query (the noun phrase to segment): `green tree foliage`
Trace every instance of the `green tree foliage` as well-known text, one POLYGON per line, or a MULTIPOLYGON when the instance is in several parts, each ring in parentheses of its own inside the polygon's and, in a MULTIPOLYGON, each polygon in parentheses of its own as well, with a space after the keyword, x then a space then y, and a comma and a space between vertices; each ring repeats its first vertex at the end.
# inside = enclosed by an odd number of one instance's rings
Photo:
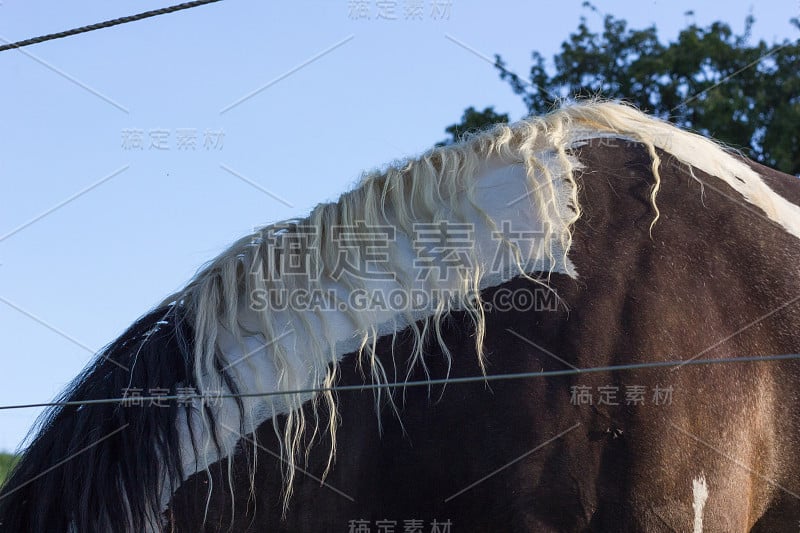
MULTIPOLYGON (((496 56, 496 64, 501 76, 522 99, 531 113, 541 114, 557 106, 558 101, 591 97, 625 100, 648 112, 741 149, 752 159, 789 173, 800 174, 800 41, 769 45, 762 41, 749 45, 753 17, 747 17, 743 34, 737 36, 726 23, 716 22, 705 28, 692 24, 682 30, 675 41, 665 44, 659 41, 656 28, 630 29, 625 20, 606 15, 601 32, 593 32, 583 16, 576 31, 562 44, 560 53, 553 57, 554 70, 546 68, 545 58, 537 51, 532 52, 533 63, 527 80, 507 70, 501 56, 496 56)), ((464 127, 474 128, 485 127, 491 120, 479 123, 480 115, 469 108, 461 122, 446 129, 455 140, 464 127)), ((800 20, 791 18, 791 23, 800 29, 800 20)))
POLYGON ((462 138, 465 134, 475 132, 483 129, 492 124, 509 122, 509 116, 504 113, 496 113, 493 107, 488 107, 481 111, 477 111, 474 107, 470 106, 463 113, 460 123, 451 125, 445 129, 446 133, 450 134, 451 138, 439 144, 440 145, 448 144, 456 141, 462 138))
POLYGON ((17 460, 16 456, 6 453, 0 453, 0 486, 3 484, 11 469, 17 460))

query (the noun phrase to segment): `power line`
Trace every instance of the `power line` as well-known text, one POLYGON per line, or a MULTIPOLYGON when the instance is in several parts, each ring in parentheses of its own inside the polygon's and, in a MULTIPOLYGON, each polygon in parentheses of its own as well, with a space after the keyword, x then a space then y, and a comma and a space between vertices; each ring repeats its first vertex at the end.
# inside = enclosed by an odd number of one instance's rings
POLYGON ((136 403, 151 402, 151 406, 157 406, 157 402, 162 402, 171 400, 186 401, 194 399, 202 399, 217 400, 229 398, 244 398, 329 392, 363 391, 367 390, 384 389, 498 381, 518 379, 555 377, 606 372, 689 366, 727 363, 762 362, 792 360, 800 360, 800 353, 765 356, 754 356, 711 359, 677 360, 640 363, 549 371, 545 371, 460 377, 402 382, 380 383, 299 389, 287 391, 278 391, 232 394, 199 394, 148 396, 131 396, 119 398, 106 398, 91 400, 56 402, 49 402, 0 406, 0 410, 63 406, 75 406, 114 403, 136 403))
POLYGON ((207 4, 222 1, 220 0, 196 0, 193 1, 149 11, 129 16, 122 17, 101 22, 81 27, 11 43, 0 46, 0 52, 12 49, 19 48, 52 40, 66 37, 97 30, 161 15, 192 8, 207 4))

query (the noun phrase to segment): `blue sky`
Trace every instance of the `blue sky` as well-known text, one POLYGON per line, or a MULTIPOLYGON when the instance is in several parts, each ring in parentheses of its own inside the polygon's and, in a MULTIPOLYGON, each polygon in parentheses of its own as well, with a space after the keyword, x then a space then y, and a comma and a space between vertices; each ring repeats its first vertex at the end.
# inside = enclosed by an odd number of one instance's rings
MULTIPOLYGON (((361 172, 419 152, 445 137, 443 128, 457 121, 466 106, 491 106, 516 118, 522 118, 525 108, 484 58, 500 52, 512 70, 525 75, 534 48, 551 58, 584 13, 596 29, 601 18, 581 8, 581 0, 550 2, 392 1, 395 20, 377 17, 378 1, 228 1, 0 54, 0 118, 0 405, 50 401, 87 363, 93 354, 167 294, 182 286, 199 266, 255 226, 307 213, 317 202, 332 200, 355 183, 361 172), (414 3, 423 6, 418 18, 406 18, 405 9, 414 3), (366 5, 370 18, 357 18, 356 4, 366 5)), ((799 38, 788 18, 800 16, 798 1, 639 1, 597 2, 601 10, 627 19, 634 28, 656 23, 661 39, 672 39, 687 22, 686 10, 702 26, 720 18, 740 32, 750 11, 758 19, 752 36, 770 41, 799 38)), ((169 5, 155 0, 132 3, 3 0, 0 4, 0 39, 13 41, 169 5)), ((0 410, 0 449, 15 450, 40 410, 0 410)))

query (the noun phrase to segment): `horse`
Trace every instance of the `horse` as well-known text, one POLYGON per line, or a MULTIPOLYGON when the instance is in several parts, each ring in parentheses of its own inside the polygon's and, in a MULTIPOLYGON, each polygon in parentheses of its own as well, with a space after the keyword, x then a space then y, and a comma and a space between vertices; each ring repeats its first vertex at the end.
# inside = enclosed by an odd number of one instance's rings
POLYGON ((240 239, 106 347, 45 414, 34 437, 0 492, 1 531, 348 531, 352 532, 537 531, 792 531, 800 520, 800 419, 797 408, 800 371, 800 180, 751 161, 711 139, 680 129, 619 102, 588 101, 568 104, 546 115, 494 127, 362 176, 361 183, 334 202, 319 205, 306 217, 267 225, 240 239))

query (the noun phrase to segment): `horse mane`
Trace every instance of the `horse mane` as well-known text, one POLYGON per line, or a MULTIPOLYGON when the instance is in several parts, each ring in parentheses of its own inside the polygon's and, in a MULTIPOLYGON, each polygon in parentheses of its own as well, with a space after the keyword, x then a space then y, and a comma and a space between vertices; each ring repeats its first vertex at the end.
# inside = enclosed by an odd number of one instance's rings
MULTIPOLYGON (((355 262, 371 243, 365 238, 350 236, 346 252, 331 235, 335 226, 393 226, 399 235, 412 236, 415 222, 434 222, 454 218, 464 220, 464 199, 491 228, 496 222, 472 201, 476 185, 488 166, 522 165, 527 175, 531 198, 540 211, 545 255, 534 270, 548 274, 568 264, 573 225, 581 216, 576 175, 582 168, 572 152, 589 140, 601 137, 624 139, 643 144, 651 157, 653 181, 649 198, 654 212, 651 231, 659 216, 657 197, 661 184, 659 148, 672 156, 694 177, 693 167, 722 179, 788 231, 800 236, 800 222, 796 206, 784 205, 752 169, 713 141, 679 129, 624 104, 594 101, 566 106, 551 113, 471 134, 455 145, 433 148, 419 156, 364 175, 357 187, 334 202, 318 205, 308 217, 268 225, 239 240, 200 270, 185 288, 171 295, 101 353, 99 359, 63 394, 62 401, 120 396, 121 387, 194 386, 199 394, 240 392, 242 375, 231 369, 221 341, 226 335, 243 347, 247 338, 275 339, 284 333, 271 309, 254 309, 249 298, 257 291, 322 290, 342 252, 355 262), (273 249, 286 247, 301 226, 315 230, 299 246, 313 275, 283 276, 273 249), (131 366, 131 375, 109 363, 109 359, 131 366)), ((165 492, 175 490, 185 477, 188 462, 180 454, 191 453, 200 467, 208 463, 198 459, 211 448, 232 460, 221 435, 220 414, 209 407, 172 406, 168 409, 122 409, 116 405, 58 406, 48 412, 37 436, 26 451, 0 494, 0 524, 24 530, 101 529, 105 531, 159 530, 165 492), (57 469, 46 470, 101 435, 123 426, 131 426, 57 469), (183 420, 189 429, 190 444, 182 443, 175 425, 183 420), (192 408, 199 412, 203 428, 189 421, 192 408), (63 496, 67 486, 81 487, 74 496, 63 496), (105 492, 92 485, 105 484, 105 492), (60 502, 56 510, 48 502, 60 502)), ((286 309, 282 313, 312 348, 301 353, 279 342, 270 345, 271 362, 278 370, 277 396, 236 399, 234 409, 240 434, 251 433, 260 422, 271 418, 281 445, 285 483, 284 506, 288 505, 296 465, 302 459, 307 428, 330 433, 329 470, 335 458, 337 421, 334 391, 340 357, 353 350, 366 365, 373 383, 387 382, 387 373, 376 356, 377 338, 407 328, 415 340, 409 364, 423 364, 425 342, 437 342, 448 361, 452 356, 442 338, 442 320, 454 309, 464 310, 475 326, 475 348, 483 365, 485 323, 481 295, 487 273, 477 268, 457 270, 455 279, 448 282, 454 298, 439 301, 427 316, 402 315, 386 323, 376 323, 373 314, 344 307, 338 310, 353 328, 352 342, 339 345, 327 341, 330 332, 318 330, 324 311, 286 309), (313 420, 307 420, 302 406, 312 399, 313 420), (327 427, 319 428, 320 408, 326 409, 327 427), (310 388, 326 389, 315 394, 290 392, 310 388), (285 415, 283 424, 276 423, 277 415, 285 415)), ((514 253, 516 275, 528 276, 533 270, 524 264, 513 242, 504 242, 514 253)), ((363 281, 345 276, 336 281, 345 292, 364 288, 363 281)), ((414 280, 398 279, 399 284, 407 289, 414 280)))
MULTIPOLYGON (((454 145, 432 148, 419 157, 391 164, 387 169, 366 174, 355 189, 341 196, 337 202, 319 204, 307 218, 268 225, 238 241, 205 267, 184 290, 169 297, 165 302, 182 302, 195 319, 195 378, 212 390, 221 386, 213 370, 216 336, 221 326, 239 339, 255 332, 240 326, 242 299, 255 292, 301 288, 322 289, 319 279, 280 276, 277 263, 264 260, 272 243, 265 237, 299 225, 318 230, 302 251, 308 254, 312 270, 328 276, 342 250, 330 236, 330 228, 364 223, 368 226, 392 225, 401 233, 411 236, 413 223, 420 220, 440 220, 447 213, 458 215, 458 199, 473 194, 474 186, 490 160, 499 165, 524 164, 536 204, 542 208, 547 274, 569 253, 572 239, 571 227, 581 217, 577 186, 573 173, 581 168, 570 150, 589 139, 606 136, 642 143, 650 154, 653 178, 650 200, 655 214, 651 224, 651 232, 660 215, 656 199, 661 184, 659 147, 674 156, 694 179, 693 166, 719 177, 789 230, 800 236, 796 217, 782 216, 782 209, 795 208, 772 193, 755 172, 729 154, 720 144, 647 115, 626 104, 592 101, 564 107, 542 117, 530 117, 514 124, 498 124, 482 132, 473 133, 454 145), (542 154, 552 154, 558 161, 557 174, 542 154), (565 185, 567 202, 559 196, 565 185)), ((412 316, 388 329, 391 335, 408 325, 415 341, 411 361, 422 362, 422 351, 428 336, 434 337, 447 358, 451 356, 440 335, 442 319, 455 306, 466 311, 474 324, 476 349, 482 365, 485 324, 479 290, 484 272, 477 270, 458 271, 455 301, 441 303, 419 328, 412 316)), ((308 320, 308 310, 290 310, 292 323, 302 328, 305 336, 316 341, 310 354, 289 353, 281 344, 274 345, 274 356, 283 373, 277 389, 288 392, 307 382, 307 376, 293 376, 292 358, 304 357, 313 385, 329 389, 336 382, 337 348, 318 341, 321 335, 308 320)), ((356 328, 358 358, 367 358, 374 382, 384 382, 387 376, 375 355, 376 339, 388 330, 374 327, 367 312, 343 310, 356 328)), ((301 397, 289 395, 288 421, 281 436, 285 450, 289 487, 305 424, 301 397)), ((334 394, 329 390, 319 393, 329 411, 329 431, 332 439, 331 462, 335 453, 336 420, 334 394)), ((258 313, 256 333, 269 340, 281 333, 273 327, 268 308, 258 313)), ((342 278, 339 282, 349 290, 361 288, 357 280, 342 278)), ((355 237, 350 244, 361 251, 370 244, 355 237)), ((528 274, 516 254, 518 275, 528 274)), ((488 213, 481 213, 492 226, 488 213)))

